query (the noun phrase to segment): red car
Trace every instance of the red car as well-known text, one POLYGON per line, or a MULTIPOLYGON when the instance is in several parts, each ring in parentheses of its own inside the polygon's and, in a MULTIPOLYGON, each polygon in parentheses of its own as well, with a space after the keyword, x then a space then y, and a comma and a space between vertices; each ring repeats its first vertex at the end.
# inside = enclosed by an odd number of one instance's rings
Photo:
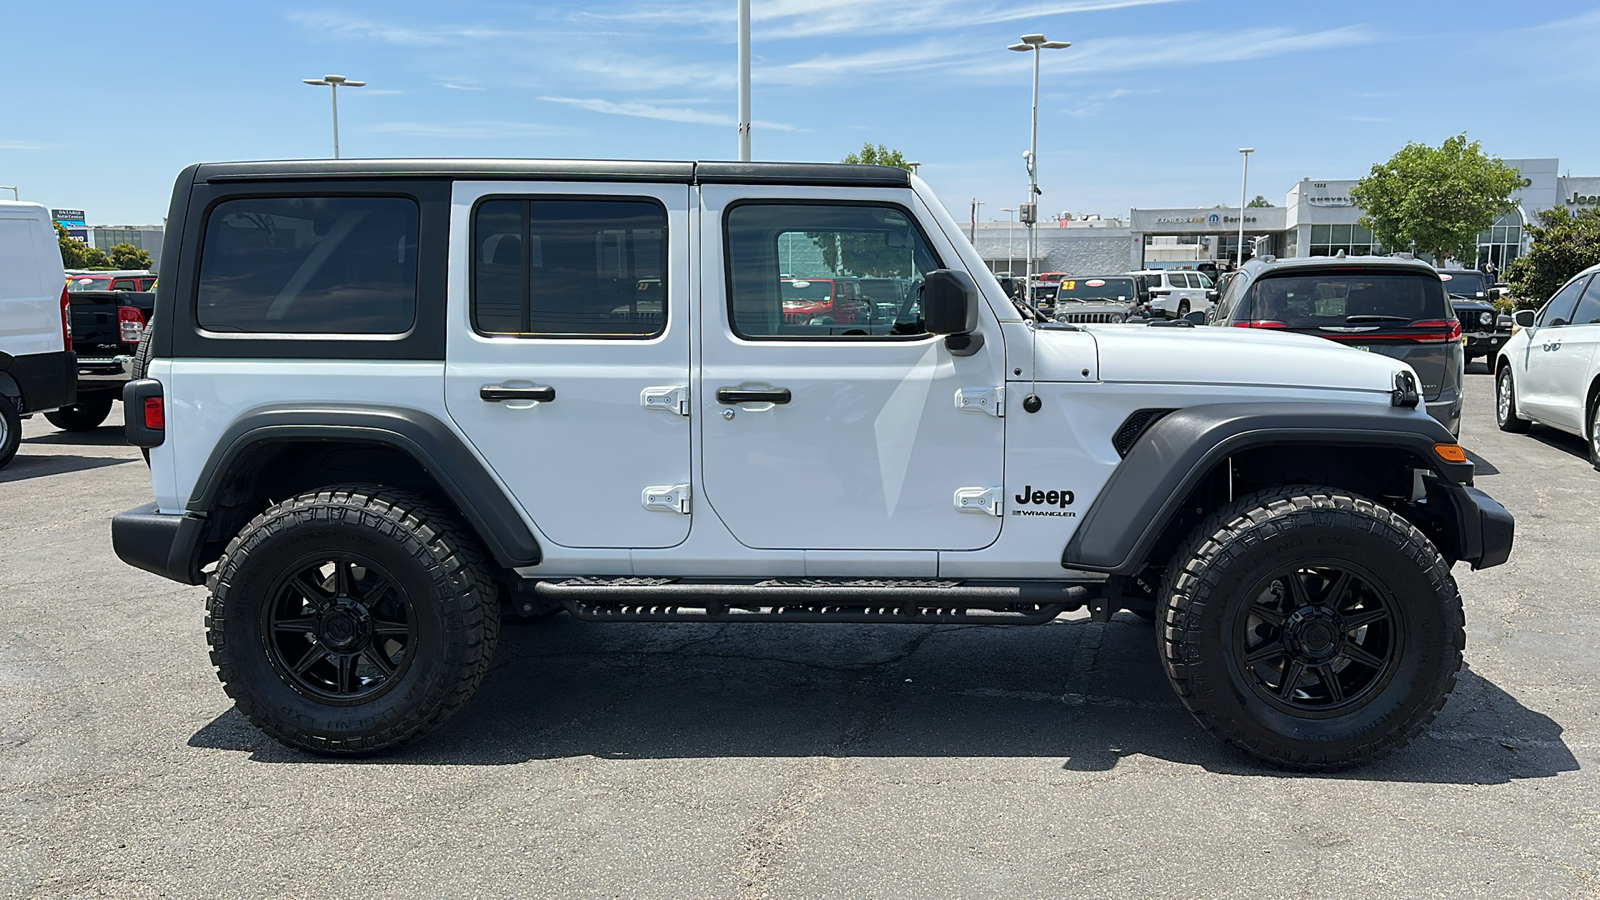
POLYGON ((781 280, 781 298, 784 321, 788 324, 810 324, 815 319, 826 319, 828 324, 860 324, 868 317, 867 302, 862 296, 858 279, 851 278, 834 278, 806 279, 786 278, 781 280))

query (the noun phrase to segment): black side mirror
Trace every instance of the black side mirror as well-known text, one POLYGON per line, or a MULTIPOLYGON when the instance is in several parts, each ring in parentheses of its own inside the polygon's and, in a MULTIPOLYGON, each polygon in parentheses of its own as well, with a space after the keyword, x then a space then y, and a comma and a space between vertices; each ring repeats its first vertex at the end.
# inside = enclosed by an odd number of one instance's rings
POLYGON ((1206 291, 1205 295, 1207 299, 1212 302, 1216 302, 1219 298, 1219 294, 1217 290, 1213 288, 1206 291))
POLYGON ((1184 319, 1198 326, 1207 324, 1206 320, 1208 315, 1206 311, 1202 310, 1196 310, 1190 312, 1184 316, 1184 319))
POLYGON ((966 356, 975 353, 982 343, 980 335, 976 335, 979 292, 974 280, 964 271, 944 269, 930 271, 925 277, 922 302, 925 329, 932 334, 945 336, 947 347, 953 355, 966 356))
POLYGON ((1523 328, 1529 328, 1533 326, 1536 316, 1536 312, 1531 309, 1520 309, 1513 312, 1513 320, 1516 326, 1523 328))

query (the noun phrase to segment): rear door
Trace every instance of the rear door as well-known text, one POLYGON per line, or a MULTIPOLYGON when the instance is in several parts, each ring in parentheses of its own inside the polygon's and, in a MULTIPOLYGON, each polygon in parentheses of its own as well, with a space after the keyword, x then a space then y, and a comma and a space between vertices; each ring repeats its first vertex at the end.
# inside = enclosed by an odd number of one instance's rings
POLYGON ((1555 294, 1540 313, 1523 352, 1525 372, 1517 387, 1518 407, 1529 416, 1551 424, 1576 429, 1577 418, 1567 407, 1571 400, 1563 400, 1563 393, 1570 392, 1564 382, 1570 380, 1578 352, 1570 339, 1575 335, 1581 344, 1581 330, 1572 326, 1577 307, 1592 280, 1590 276, 1582 276, 1570 282, 1555 294))
POLYGON ((657 548, 675 546, 687 536, 690 522, 690 425, 688 397, 691 312, 688 185, 462 183, 453 190, 445 399, 449 413, 549 541, 573 548, 657 548))
POLYGON ((49 265, 53 253, 59 259, 58 250, 48 238, 49 233, 35 208, 24 207, 0 210, 0 351, 12 356, 62 351, 59 299, 63 283, 57 280, 60 269, 49 265))

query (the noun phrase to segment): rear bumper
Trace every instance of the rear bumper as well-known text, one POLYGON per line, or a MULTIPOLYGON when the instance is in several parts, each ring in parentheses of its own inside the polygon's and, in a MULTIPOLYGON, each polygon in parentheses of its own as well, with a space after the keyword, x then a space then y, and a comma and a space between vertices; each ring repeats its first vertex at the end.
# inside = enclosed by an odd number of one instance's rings
POLYGON ((200 554, 203 542, 205 519, 188 514, 166 515, 158 512, 156 504, 152 503, 113 516, 111 529, 113 548, 118 557, 127 564, 181 583, 195 585, 203 583, 204 579, 200 571, 200 554))
POLYGON ((120 355, 115 357, 86 359, 80 357, 77 361, 77 379, 81 385, 115 387, 132 380, 133 357, 129 355, 120 355))
POLYGON ((9 363, 0 363, 0 370, 12 376, 23 394, 23 413, 44 412, 75 404, 77 400, 77 367, 75 354, 71 351, 24 355, 9 358, 9 363))

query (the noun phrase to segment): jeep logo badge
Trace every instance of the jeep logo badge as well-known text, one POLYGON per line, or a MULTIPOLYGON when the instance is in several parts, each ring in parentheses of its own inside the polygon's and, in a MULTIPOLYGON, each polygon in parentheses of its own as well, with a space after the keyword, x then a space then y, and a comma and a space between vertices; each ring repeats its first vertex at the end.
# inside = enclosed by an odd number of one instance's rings
POLYGON ((1031 485, 1026 485, 1021 493, 1015 496, 1015 500, 1018 505, 1045 505, 1063 508, 1073 503, 1075 498, 1074 492, 1065 490, 1034 490, 1031 485))

